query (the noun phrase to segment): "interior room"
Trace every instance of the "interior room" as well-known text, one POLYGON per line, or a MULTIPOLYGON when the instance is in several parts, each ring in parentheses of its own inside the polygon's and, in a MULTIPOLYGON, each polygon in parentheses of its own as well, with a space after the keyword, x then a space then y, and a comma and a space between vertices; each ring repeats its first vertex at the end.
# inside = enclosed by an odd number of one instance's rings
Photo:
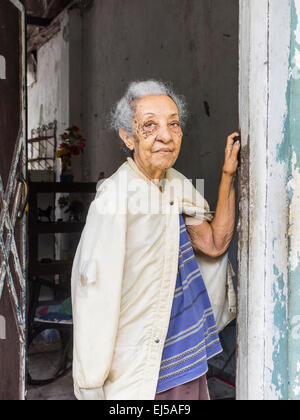
MULTIPOLYGON (((183 145, 175 167, 194 183, 199 179, 204 179, 204 193, 212 211, 216 208, 227 136, 238 130, 239 20, 239 0, 166 0, 160 1, 142 0, 24 0, 27 16, 27 53, 28 175, 29 179, 28 230, 29 267, 28 272, 28 315, 27 400, 74 400, 72 377, 72 311, 70 297, 70 276, 72 263, 89 206, 95 195, 97 183, 113 174, 126 159, 117 135, 110 129, 110 117, 113 107, 122 96, 130 82, 153 79, 171 83, 175 91, 187 99, 189 117, 184 132, 183 145), (79 145, 70 158, 64 157, 62 143, 68 143, 70 138, 77 138, 79 145)), ((233 320, 220 335, 224 352, 210 360, 207 377, 212 400, 235 399, 236 324, 233 320)), ((237 263, 237 241, 235 236, 230 246, 229 257, 235 272, 237 263)))

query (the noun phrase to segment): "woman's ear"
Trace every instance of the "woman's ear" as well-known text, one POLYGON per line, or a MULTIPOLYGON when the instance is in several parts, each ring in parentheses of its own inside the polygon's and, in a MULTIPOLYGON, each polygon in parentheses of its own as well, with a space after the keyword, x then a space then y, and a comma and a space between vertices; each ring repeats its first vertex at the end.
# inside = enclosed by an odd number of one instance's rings
POLYGON ((119 131, 119 135, 120 137, 127 147, 129 149, 132 151, 134 150, 134 144, 133 137, 127 134, 127 132, 122 128, 120 128, 119 131))

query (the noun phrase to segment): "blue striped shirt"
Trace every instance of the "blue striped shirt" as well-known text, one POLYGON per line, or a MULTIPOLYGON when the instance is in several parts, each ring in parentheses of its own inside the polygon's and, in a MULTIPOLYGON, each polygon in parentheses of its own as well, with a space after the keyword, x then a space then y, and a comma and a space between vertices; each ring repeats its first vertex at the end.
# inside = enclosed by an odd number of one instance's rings
POLYGON ((193 249, 186 228, 183 215, 180 215, 180 242, 178 266, 178 272, 175 291, 168 332, 165 343, 162 358, 157 389, 157 393, 165 391, 174 387, 193 380, 205 374, 208 369, 207 361, 222 351, 217 330, 214 316, 204 282, 194 254, 193 249))

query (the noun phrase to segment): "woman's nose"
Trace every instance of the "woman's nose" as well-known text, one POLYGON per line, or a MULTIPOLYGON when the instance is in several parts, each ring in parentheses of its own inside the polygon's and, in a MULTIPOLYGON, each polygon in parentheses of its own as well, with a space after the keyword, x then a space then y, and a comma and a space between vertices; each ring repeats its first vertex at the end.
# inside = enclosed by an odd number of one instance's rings
POLYGON ((169 129, 168 125, 161 125, 158 134, 157 139, 162 141, 164 142, 168 142, 172 140, 172 136, 169 129))

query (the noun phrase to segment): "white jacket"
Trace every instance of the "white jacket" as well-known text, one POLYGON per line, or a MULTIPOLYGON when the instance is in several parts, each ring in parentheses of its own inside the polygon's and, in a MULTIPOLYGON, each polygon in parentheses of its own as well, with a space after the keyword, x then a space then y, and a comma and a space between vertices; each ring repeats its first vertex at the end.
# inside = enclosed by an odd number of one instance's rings
MULTIPOLYGON (((85 226, 78 245, 72 268, 72 293, 74 334, 73 373, 75 394, 78 399, 117 400, 154 400, 163 349, 168 329, 178 268, 179 234, 179 213, 187 214, 186 223, 212 219, 207 202, 186 178, 173 168, 167 171, 166 184, 163 192, 140 171, 132 159, 128 158, 118 171, 98 186, 96 197, 90 206, 85 226)), ((234 318, 234 301, 228 305, 228 283, 231 296, 233 289, 231 281, 232 273, 228 271, 226 254, 221 258, 213 260, 206 257, 198 259, 220 330, 234 318), (209 294, 210 285, 214 295, 209 294)))

